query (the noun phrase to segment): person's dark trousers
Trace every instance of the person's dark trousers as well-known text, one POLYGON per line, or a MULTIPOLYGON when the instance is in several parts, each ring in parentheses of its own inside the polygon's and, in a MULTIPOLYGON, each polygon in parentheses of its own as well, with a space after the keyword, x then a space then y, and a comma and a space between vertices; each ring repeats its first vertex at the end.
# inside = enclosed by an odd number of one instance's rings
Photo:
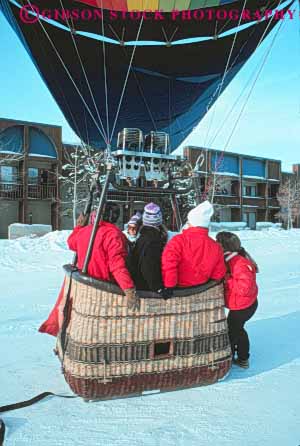
POLYGON ((239 359, 243 360, 247 360, 249 357, 249 351, 250 347, 248 335, 244 327, 245 323, 253 316, 258 306, 258 301, 256 300, 251 306, 245 309, 239 310, 230 310, 228 316, 227 320, 228 324, 229 336, 233 357, 236 349, 237 353, 239 359))

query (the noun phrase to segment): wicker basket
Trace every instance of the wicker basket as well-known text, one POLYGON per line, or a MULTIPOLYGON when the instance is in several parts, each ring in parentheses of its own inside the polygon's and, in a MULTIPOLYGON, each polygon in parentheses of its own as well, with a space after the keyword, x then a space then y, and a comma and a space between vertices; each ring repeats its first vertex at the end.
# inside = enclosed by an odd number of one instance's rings
POLYGON ((231 365, 231 353, 224 310, 223 283, 211 282, 201 287, 176 290, 175 296, 167 301, 161 299, 154 293, 140 292, 141 302, 140 311, 134 312, 127 308, 126 300, 117 286, 86 277, 76 272, 71 274, 67 267, 67 274, 65 286, 65 298, 70 287, 68 310, 69 320, 65 330, 58 335, 57 347, 66 380, 74 392, 86 399, 101 399, 139 394, 144 391, 158 389, 162 391, 214 383, 227 373, 231 365))

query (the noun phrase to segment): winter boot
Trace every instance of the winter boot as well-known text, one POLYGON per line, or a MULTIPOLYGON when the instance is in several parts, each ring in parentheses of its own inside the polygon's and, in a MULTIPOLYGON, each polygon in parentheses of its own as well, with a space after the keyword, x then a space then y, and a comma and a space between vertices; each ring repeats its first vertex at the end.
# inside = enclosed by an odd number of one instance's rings
POLYGON ((0 420, 0 446, 2 446, 4 444, 5 430, 5 425, 3 420, 1 418, 0 420))
POLYGON ((249 360, 247 359, 243 360, 238 358, 233 360, 233 363, 238 366, 245 369, 249 368, 249 360))

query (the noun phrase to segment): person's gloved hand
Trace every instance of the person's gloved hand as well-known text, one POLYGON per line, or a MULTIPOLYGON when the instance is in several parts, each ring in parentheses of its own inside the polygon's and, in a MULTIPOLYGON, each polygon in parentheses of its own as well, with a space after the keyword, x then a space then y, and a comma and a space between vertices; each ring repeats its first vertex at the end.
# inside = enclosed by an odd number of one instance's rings
POLYGON ((133 287, 132 289, 128 289, 124 290, 125 295, 127 299, 127 305, 130 310, 135 311, 139 310, 140 306, 140 298, 136 295, 136 291, 133 287))
POLYGON ((79 226, 86 226, 88 223, 89 217, 88 215, 84 215, 82 212, 77 219, 76 223, 78 227, 79 226))
POLYGON ((165 300, 167 300, 171 298, 172 296, 173 298, 173 290, 174 292, 173 288, 163 288, 159 290, 158 291, 158 295, 159 293, 161 297, 165 300))

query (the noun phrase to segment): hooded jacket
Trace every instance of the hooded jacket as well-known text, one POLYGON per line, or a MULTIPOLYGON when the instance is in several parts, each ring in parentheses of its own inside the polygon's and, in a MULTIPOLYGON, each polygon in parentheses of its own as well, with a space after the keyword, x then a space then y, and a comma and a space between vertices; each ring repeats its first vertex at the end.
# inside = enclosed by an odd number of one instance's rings
POLYGON ((225 280, 225 306, 231 310, 241 310, 249 307, 256 301, 258 294, 258 289, 256 281, 256 267, 250 260, 235 252, 225 256, 229 271, 226 275, 225 280))
POLYGON ((225 276, 226 270, 222 248, 216 241, 209 237, 207 228, 195 227, 189 227, 180 234, 175 236, 167 243, 162 256, 162 271, 164 286, 168 288, 178 287, 186 287, 200 285, 206 283, 209 279, 220 280, 225 276))
POLYGON ((128 260, 128 268, 134 280, 137 289, 144 290, 157 291, 163 287, 161 271, 161 257, 164 245, 163 237, 161 231, 153 227, 143 226, 140 232, 140 236, 136 242, 135 246, 128 260))

